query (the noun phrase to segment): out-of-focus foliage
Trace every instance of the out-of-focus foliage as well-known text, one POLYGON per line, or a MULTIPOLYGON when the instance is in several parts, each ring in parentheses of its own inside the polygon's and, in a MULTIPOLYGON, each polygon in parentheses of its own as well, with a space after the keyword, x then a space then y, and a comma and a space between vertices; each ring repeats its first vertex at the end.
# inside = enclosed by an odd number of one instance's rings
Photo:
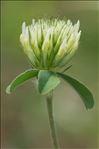
POLYGON ((98 108, 97 104, 98 92, 98 88, 97 84, 98 80, 98 37, 98 13, 97 2, 85 1, 81 2, 81 1, 68 2, 64 1, 2 1, 1 20, 2 49, 1 53, 2 55, 1 59, 2 69, 2 148, 11 148, 9 149, 18 148, 34 148, 32 149, 41 148, 45 149, 51 147, 51 143, 49 129, 45 98, 40 96, 36 91, 36 89, 33 84, 35 84, 35 80, 26 83, 15 92, 12 95, 8 96, 5 93, 5 89, 7 85, 16 75, 31 67, 30 66, 22 51, 22 48, 19 41, 19 37, 21 32, 21 26, 23 21, 26 21, 30 25, 32 18, 39 18, 46 17, 48 18, 53 17, 57 17, 71 19, 75 23, 79 19, 81 23, 82 37, 81 37, 79 49, 76 55, 70 63, 74 65, 68 70, 68 74, 80 80, 88 86, 94 95, 95 101, 95 105, 93 109, 88 111, 87 112, 85 108, 76 92, 66 83, 62 82, 55 91, 54 96, 54 112, 56 124, 58 132, 59 140, 62 148, 82 148, 86 149, 93 148, 97 149, 98 136, 97 132, 98 126, 98 108))

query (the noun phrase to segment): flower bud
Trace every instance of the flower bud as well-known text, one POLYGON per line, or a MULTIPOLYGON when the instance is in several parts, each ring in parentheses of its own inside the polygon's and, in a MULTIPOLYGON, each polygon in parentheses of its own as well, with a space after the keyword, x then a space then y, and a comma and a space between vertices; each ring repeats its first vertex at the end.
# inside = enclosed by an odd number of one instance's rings
POLYGON ((30 61, 31 61, 34 68, 39 69, 46 69, 51 70, 53 69, 62 67, 67 64, 67 63, 75 53, 78 47, 79 43, 80 35, 81 35, 81 31, 79 31, 80 24, 79 19, 75 25, 72 25, 72 22, 69 20, 67 20, 67 23, 65 20, 53 19, 39 19, 37 22, 34 18, 32 21, 32 23, 30 26, 26 26, 25 21, 22 25, 22 32, 20 36, 20 41, 23 47, 25 53, 28 57, 30 61))

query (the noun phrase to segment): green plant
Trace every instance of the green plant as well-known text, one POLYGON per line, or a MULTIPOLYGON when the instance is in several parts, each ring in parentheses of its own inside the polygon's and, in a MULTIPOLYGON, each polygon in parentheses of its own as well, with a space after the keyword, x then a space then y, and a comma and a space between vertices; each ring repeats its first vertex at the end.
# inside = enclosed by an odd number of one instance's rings
POLYGON ((94 103, 93 97, 91 93, 88 88, 87 88, 81 83, 75 79, 69 76, 64 74, 65 71, 71 67, 72 66, 66 67, 66 66, 68 62, 72 57, 75 53, 78 48, 81 31, 79 31, 79 27, 80 25, 79 21, 74 25, 71 24, 73 23, 69 20, 65 21, 63 20, 53 19, 43 20, 45 19, 40 19, 36 22, 33 18, 32 23, 32 25, 28 26, 26 26, 25 21, 22 25, 22 32, 20 36, 20 40, 23 47, 24 52, 28 57, 30 61, 31 65, 32 68, 24 72, 16 77, 10 84, 6 89, 6 93, 10 94, 13 91, 20 85, 25 82, 25 81, 33 78, 36 77, 38 86, 38 90, 41 95, 46 95, 46 98, 48 110, 49 119, 53 144, 54 149, 58 149, 59 145, 57 140, 54 121, 52 103, 52 93, 54 89, 58 86, 60 82, 60 78, 64 79, 66 81, 74 87, 74 88, 79 94, 85 105, 86 109, 89 109, 93 107, 94 103))

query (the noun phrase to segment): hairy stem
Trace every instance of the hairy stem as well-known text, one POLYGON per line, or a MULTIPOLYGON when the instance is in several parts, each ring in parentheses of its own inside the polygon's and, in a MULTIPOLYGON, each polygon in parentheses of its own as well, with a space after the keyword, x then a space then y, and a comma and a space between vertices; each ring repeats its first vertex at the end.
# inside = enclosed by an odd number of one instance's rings
POLYGON ((53 99, 52 98, 53 96, 51 92, 49 95, 48 94, 46 99, 47 101, 47 105, 49 120, 50 128, 51 134, 53 145, 53 149, 59 149, 59 147, 56 134, 55 124, 54 120, 53 111, 53 99))

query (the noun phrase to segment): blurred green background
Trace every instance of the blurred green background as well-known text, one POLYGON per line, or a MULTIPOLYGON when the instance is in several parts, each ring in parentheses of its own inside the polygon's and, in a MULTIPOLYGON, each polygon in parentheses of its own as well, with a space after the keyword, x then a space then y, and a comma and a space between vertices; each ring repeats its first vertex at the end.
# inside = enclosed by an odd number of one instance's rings
POLYGON ((88 86, 93 93, 95 100, 95 104, 93 109, 86 111, 86 110, 82 101, 78 94, 72 89, 72 87, 62 81, 61 85, 58 86, 54 93, 54 112, 57 129, 58 136, 61 148, 68 149, 98 149, 98 108, 97 104, 98 96, 98 88, 97 84, 98 78, 98 17, 98 2, 87 1, 21 1, 2 1, 1 18, 1 24, 2 48, 1 52, 2 76, 2 115, 2 149, 24 149, 22 148, 31 149, 51 149, 51 143, 48 120, 45 97, 39 95, 36 90, 34 86, 33 81, 29 81, 19 88, 12 94, 8 96, 5 93, 5 88, 14 77, 18 74, 31 67, 30 66, 22 50, 21 45, 19 41, 19 37, 21 32, 21 26, 23 21, 26 21, 27 24, 31 24, 32 18, 40 18, 44 17, 48 18, 51 17, 55 17, 71 19, 75 24, 79 18, 81 24, 81 28, 82 32, 79 49, 75 56, 70 63, 74 65, 72 67, 67 73, 76 78, 77 78, 88 86))

